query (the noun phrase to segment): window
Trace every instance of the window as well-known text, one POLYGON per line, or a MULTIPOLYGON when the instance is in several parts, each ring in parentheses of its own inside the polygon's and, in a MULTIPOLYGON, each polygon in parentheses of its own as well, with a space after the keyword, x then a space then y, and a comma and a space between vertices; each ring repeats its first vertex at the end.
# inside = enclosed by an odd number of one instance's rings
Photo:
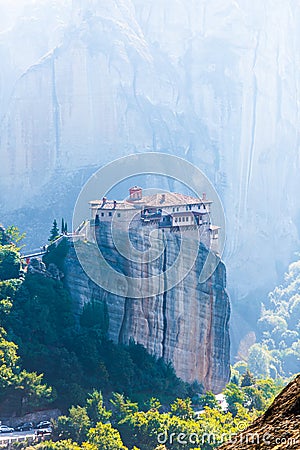
POLYGON ((109 216, 112 216, 112 212, 109 212, 109 216))
POLYGON ((176 217, 175 220, 176 224, 178 220, 176 217))
POLYGON ((198 209, 200 209, 200 205, 198 205, 198 209))
POLYGON ((186 209, 187 212, 189 208, 187 204, 186 209))
POLYGON ((176 210, 179 211, 179 207, 177 207, 176 210))
POLYGON ((121 217, 121 214, 119 213, 117 213, 117 217, 121 217))
POLYGON ((101 212, 101 216, 104 217, 104 212, 101 212))
POLYGON ((181 217, 179 217, 179 222, 181 222, 181 217))
POLYGON ((174 207, 172 208, 173 212, 175 212, 175 208, 174 207))

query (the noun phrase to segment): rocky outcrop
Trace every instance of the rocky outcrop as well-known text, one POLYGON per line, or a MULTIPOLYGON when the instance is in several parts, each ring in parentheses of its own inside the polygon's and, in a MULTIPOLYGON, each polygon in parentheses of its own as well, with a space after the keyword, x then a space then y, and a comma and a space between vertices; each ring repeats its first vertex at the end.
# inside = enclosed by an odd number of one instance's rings
POLYGON ((46 277, 61 280, 64 276, 63 272, 59 270, 59 268, 53 263, 49 263, 48 266, 43 262, 41 258, 35 257, 30 259, 30 263, 28 264, 27 271, 29 273, 37 273, 41 274, 46 277))
MULTIPOLYGON (((199 283, 200 274, 208 254, 206 247, 200 243, 198 255, 192 267, 183 280, 170 289, 157 295, 147 296, 148 289, 142 291, 142 298, 133 298, 129 296, 112 294, 98 286, 86 275, 78 261, 74 247, 71 246, 65 261, 65 282, 73 299, 75 312, 79 313, 86 302, 94 301, 105 302, 109 316, 108 333, 112 341, 127 344, 131 339, 143 345, 150 353, 162 358, 173 365, 177 375, 187 382, 192 382, 196 380, 204 385, 205 389, 219 392, 227 382, 229 377, 229 326, 230 304, 226 289, 226 273, 224 264, 219 260, 216 269, 207 281, 199 283)), ((149 279, 149 284, 153 283, 151 275, 164 272, 173 265, 176 259, 181 239, 177 233, 159 233, 159 239, 164 240, 165 249, 159 257, 150 263, 143 264, 131 261, 121 256, 112 243, 111 236, 107 228, 102 227, 99 236, 100 248, 112 267, 124 275, 149 279)), ((131 240, 136 247, 147 246, 146 236, 137 231, 131 240)), ((192 234, 189 238, 191 244, 199 245, 192 234)))
POLYGON ((219 450, 233 450, 237 448, 241 450, 251 450, 256 449, 265 450, 270 449, 283 450, 287 449, 294 450, 299 450, 300 446, 300 375, 298 375, 276 398, 270 408, 249 427, 234 438, 234 442, 228 443, 221 446, 219 450))

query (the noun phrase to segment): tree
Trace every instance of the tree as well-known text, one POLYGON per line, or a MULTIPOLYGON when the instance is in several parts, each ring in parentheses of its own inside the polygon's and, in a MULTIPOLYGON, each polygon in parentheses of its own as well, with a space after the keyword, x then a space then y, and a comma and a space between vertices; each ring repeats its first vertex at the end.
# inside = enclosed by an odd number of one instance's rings
POLYGON ((93 444, 96 449, 103 450, 127 450, 122 441, 118 430, 114 429, 111 424, 104 424, 99 421, 95 428, 91 428, 88 433, 88 443, 93 444))
POLYGON ((215 408, 220 408, 217 400, 215 395, 210 391, 207 391, 206 394, 201 395, 199 399, 199 403, 204 409, 204 407, 215 408))
POLYGON ((278 379, 275 381, 272 379, 261 379, 256 381, 256 385, 257 389, 259 389, 264 399, 265 405, 265 407, 268 407, 273 401, 275 396, 283 389, 284 385, 283 379, 278 379))
POLYGON ((247 386, 242 390, 244 390, 246 398, 245 399, 245 407, 251 411, 255 409, 255 410, 260 411, 264 410, 265 406, 265 402, 261 391, 255 387, 253 386, 247 386))
POLYGON ((51 242, 55 240, 59 235, 59 230, 58 228, 56 219, 54 219, 52 228, 50 232, 50 236, 48 240, 49 241, 51 242))
MULTIPOLYGON (((8 297, 4 298, 3 297, 0 301, 0 325, 1 325, 5 322, 6 318, 6 317, 9 313, 11 309, 13 304, 10 298, 8 297)), ((1 292, 1 288, 0 290, 1 292)))
POLYGON ((247 363, 244 361, 239 361, 234 364, 233 369, 234 373, 236 373, 240 376, 244 374, 246 372, 247 368, 247 363))
POLYGON ((241 380, 241 387, 251 386, 255 384, 255 379, 252 373, 251 373, 248 368, 246 372, 242 377, 241 380))
POLYGON ((264 378, 269 377, 270 371, 270 364, 272 357, 267 348, 259 344, 255 344, 250 347, 248 361, 249 370, 258 378, 264 378))
POLYGON ((2 328, 0 328, 0 394, 3 398, 7 395, 12 405, 17 405, 18 410, 11 411, 21 415, 38 407, 44 406, 55 398, 52 388, 43 383, 43 374, 38 375, 35 372, 31 373, 24 370, 20 371, 18 364, 17 345, 13 342, 6 340, 6 331, 2 328))
POLYGON ((91 423, 87 413, 86 408, 78 406, 72 406, 69 411, 69 416, 60 416, 57 421, 55 428, 55 432, 56 436, 60 439, 71 439, 77 442, 82 443, 86 438, 88 430, 90 427, 91 423))
POLYGON ((27 233, 22 233, 21 235, 19 228, 13 225, 10 225, 6 230, 6 234, 8 237, 10 242, 17 246, 18 243, 25 238, 26 234, 27 233))
POLYGON ((194 412, 191 406, 191 399, 189 398, 183 399, 179 398, 178 397, 172 405, 171 403, 171 413, 174 415, 186 420, 191 419, 194 417, 194 412))
POLYGON ((66 234, 67 232, 67 222, 63 219, 65 218, 62 218, 61 225, 61 232, 62 234, 66 234))
POLYGON ((231 381, 232 383, 237 385, 238 387, 239 385, 239 378, 237 374, 233 374, 232 378, 231 376, 231 381))
POLYGON ((300 296, 299 294, 295 294, 290 300, 290 324, 291 327, 296 327, 297 324, 299 320, 300 314, 300 296))
POLYGON ((284 351, 283 350, 282 359, 283 368, 286 374, 290 376, 294 374, 299 372, 300 362, 300 356, 298 352, 293 349, 288 349, 284 351))
POLYGON ((6 230, 1 224, 0 226, 0 245, 5 246, 3 245, 7 245, 11 243, 10 238, 6 232, 6 230))
POLYGON ((0 328, 0 394, 4 394, 4 389, 11 385, 15 382, 15 371, 18 360, 17 351, 17 345, 5 339, 7 334, 3 328, 0 328))
MULTIPOLYGON (((129 448, 131 448, 136 444, 143 450, 154 449, 159 442, 158 437, 158 433, 164 432, 168 434, 169 428, 169 423, 171 419, 170 414, 160 413, 155 409, 151 409, 147 412, 141 411, 135 412, 132 414, 128 414, 122 422, 121 426, 118 424, 118 429, 120 430, 124 444, 129 448)), ((181 423, 185 421, 176 416, 172 416, 173 423, 181 423)))
MULTIPOLYGON (((75 442, 70 441, 72 440, 62 440, 57 442, 49 441, 43 441, 38 444, 33 446, 29 446, 29 448, 26 444, 26 449, 29 450, 81 450, 81 447, 75 442)), ((18 446, 19 450, 20 449, 25 447, 18 446)))
POLYGON ((20 255, 17 248, 13 245, 3 245, 5 246, 0 245, 0 280, 7 280, 20 277, 21 264, 20 255))
POLYGON ((16 378, 16 386, 15 388, 17 396, 19 396, 20 400, 20 415, 24 414, 53 401, 55 397, 55 395, 51 387, 49 387, 45 384, 43 384, 43 374, 38 375, 37 373, 33 372, 27 372, 26 370, 22 370, 20 374, 16 378))
POLYGON ((244 406, 243 405, 245 401, 245 395, 243 391, 236 385, 232 383, 229 383, 226 388, 224 392, 225 396, 228 406, 228 411, 234 416, 236 416, 238 412, 238 405, 244 406))
POLYGON ((4 246, 5 245, 11 245, 13 244, 18 250, 17 244, 25 237, 25 233, 21 234, 18 228, 14 226, 9 226, 6 230, 1 224, 0 226, 0 245, 4 246))
POLYGON ((110 400, 115 409, 114 413, 114 417, 115 415, 117 421, 121 421, 127 417, 128 415, 132 415, 134 413, 138 411, 138 404, 130 401, 130 400, 125 398, 123 394, 117 393, 113 393, 113 398, 110 400))
POLYGON ((156 410, 158 411, 161 407, 162 406, 160 400, 154 397, 152 397, 146 402, 146 406, 150 409, 148 410, 156 410))
POLYGON ((86 409, 89 417, 93 426, 98 422, 106 423, 110 418, 112 414, 110 410, 109 412, 105 407, 103 403, 103 397, 101 392, 96 390, 94 390, 89 396, 86 403, 87 403, 86 409))

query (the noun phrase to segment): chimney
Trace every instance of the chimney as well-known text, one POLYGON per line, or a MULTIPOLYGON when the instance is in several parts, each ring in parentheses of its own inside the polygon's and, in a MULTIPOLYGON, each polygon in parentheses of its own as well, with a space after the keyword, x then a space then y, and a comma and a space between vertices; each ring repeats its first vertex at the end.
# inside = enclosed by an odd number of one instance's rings
POLYGON ((102 198, 102 203, 101 208, 106 204, 107 198, 105 197, 102 198))
POLYGON ((204 192, 202 196, 202 200, 205 201, 206 201, 206 193, 204 192))
POLYGON ((116 199, 115 201, 114 199, 113 206, 114 204, 113 209, 116 209, 117 203, 116 199))
POLYGON ((161 202, 164 203, 165 201, 165 194, 162 194, 161 198, 161 202))

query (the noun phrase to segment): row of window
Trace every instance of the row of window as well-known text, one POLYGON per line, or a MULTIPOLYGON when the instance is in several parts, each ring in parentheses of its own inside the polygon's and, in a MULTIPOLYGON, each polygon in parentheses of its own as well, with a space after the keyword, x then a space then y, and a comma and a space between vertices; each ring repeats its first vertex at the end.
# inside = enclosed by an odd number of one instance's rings
MULTIPOLYGON (((186 211, 192 210, 192 207, 196 207, 196 205, 187 205, 186 207, 186 211)), ((206 210, 206 206, 204 204, 202 205, 198 204, 198 211, 199 209, 200 211, 201 205, 205 211, 206 210)), ((177 211, 177 212, 181 209, 178 207, 173 207, 173 212, 177 211)))
POLYGON ((190 221, 194 222, 194 218, 191 216, 185 216, 181 217, 175 218, 175 223, 179 222, 183 221, 181 222, 186 222, 190 221))
MULTIPOLYGON (((108 212, 106 215, 110 217, 112 216, 112 212, 108 212)), ((104 217, 105 215, 105 213, 103 212, 101 212, 101 217, 104 217)), ((121 217, 121 214, 119 213, 117 213, 117 217, 121 217)), ((97 219, 99 219, 99 215, 97 213, 96 218, 97 219)))
MULTIPOLYGON (((185 221, 189 221, 189 217, 185 217, 187 216, 183 217, 175 218, 175 222, 179 221, 180 223, 182 218, 183 223, 185 221)), ((112 216, 112 212, 110 210, 106 215, 110 217, 112 216)), ((103 212, 101 212, 101 217, 103 217, 105 216, 105 213, 103 212)), ((188 210, 188 206, 190 210, 191 209, 191 205, 189 205, 185 208, 188 210)), ((119 213, 117 213, 117 217, 121 217, 121 214, 119 213)), ((97 219, 99 219, 99 215, 97 213, 96 218, 97 219)), ((193 221, 193 217, 191 215, 190 220, 193 221)), ((179 207, 178 208, 177 206, 176 211, 179 211, 179 207)), ((200 209, 200 205, 198 205, 198 209, 200 209)), ((173 208, 173 212, 175 212, 175 208, 173 208)), ((205 210, 205 205, 204 208, 205 210)), ((164 218, 163 220, 165 220, 164 218)))

